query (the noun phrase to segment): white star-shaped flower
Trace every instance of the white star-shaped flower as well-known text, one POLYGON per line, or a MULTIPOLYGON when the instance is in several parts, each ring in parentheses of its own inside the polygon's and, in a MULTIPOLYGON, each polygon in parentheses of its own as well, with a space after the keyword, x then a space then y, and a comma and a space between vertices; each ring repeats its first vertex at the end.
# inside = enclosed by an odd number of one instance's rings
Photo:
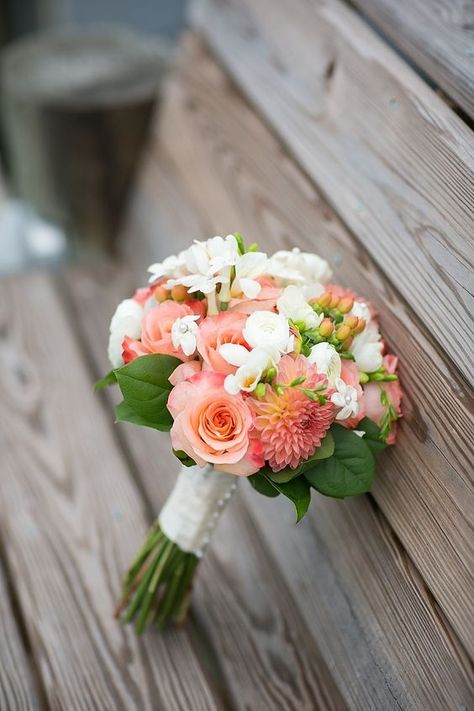
POLYGON ((183 352, 186 356, 190 356, 194 354, 196 350, 196 335, 198 332, 198 326, 196 322, 199 319, 199 315, 189 315, 176 319, 172 326, 171 335, 173 345, 175 349, 181 348, 183 352))
POLYGON ((331 401, 338 407, 341 408, 336 416, 336 420, 344 420, 357 415, 359 412, 359 404, 357 401, 357 391, 355 387, 346 384, 341 378, 337 378, 335 383, 336 391, 331 397, 331 401))

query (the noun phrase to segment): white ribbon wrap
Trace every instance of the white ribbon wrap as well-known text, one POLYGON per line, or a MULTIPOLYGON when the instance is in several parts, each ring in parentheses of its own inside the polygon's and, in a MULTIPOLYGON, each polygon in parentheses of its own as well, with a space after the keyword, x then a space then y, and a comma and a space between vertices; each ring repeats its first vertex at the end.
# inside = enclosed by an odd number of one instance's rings
POLYGON ((168 538, 179 546, 183 551, 192 553, 199 557, 203 555, 205 549, 210 540, 210 536, 220 516, 236 487, 237 476, 216 471, 210 464, 203 468, 197 466, 189 467, 182 467, 174 487, 159 516, 159 523, 162 530, 168 538))

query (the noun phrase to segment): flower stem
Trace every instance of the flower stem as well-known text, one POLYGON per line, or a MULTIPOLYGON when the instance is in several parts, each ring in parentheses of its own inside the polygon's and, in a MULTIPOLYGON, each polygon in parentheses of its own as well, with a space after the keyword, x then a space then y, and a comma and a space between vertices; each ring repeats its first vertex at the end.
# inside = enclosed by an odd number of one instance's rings
POLYGON ((138 553, 124 579, 122 597, 115 610, 115 617, 121 617, 124 623, 135 621, 136 632, 141 635, 148 624, 155 620, 162 629, 172 622, 184 622, 189 604, 192 582, 199 559, 192 553, 184 552, 162 532, 156 521, 151 528, 143 545, 138 553))

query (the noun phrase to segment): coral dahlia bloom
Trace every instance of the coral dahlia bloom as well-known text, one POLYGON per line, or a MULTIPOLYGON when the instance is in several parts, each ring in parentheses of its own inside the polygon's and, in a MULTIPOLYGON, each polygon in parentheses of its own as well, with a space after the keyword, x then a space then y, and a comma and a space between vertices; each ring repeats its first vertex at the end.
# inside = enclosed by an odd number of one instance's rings
MULTIPOLYGON (((295 387, 284 388, 283 395, 279 395, 267 384, 265 396, 261 399, 248 398, 255 415, 254 425, 259 434, 264 456, 274 471, 279 471, 288 466, 294 469, 303 461, 312 456, 334 420, 336 409, 329 399, 324 405, 312 400, 303 392, 295 387)), ((295 359, 286 354, 279 362, 276 384, 287 384, 304 375, 306 379, 301 387, 312 389, 327 382, 325 376, 318 373, 316 366, 309 363, 302 355, 295 359)))

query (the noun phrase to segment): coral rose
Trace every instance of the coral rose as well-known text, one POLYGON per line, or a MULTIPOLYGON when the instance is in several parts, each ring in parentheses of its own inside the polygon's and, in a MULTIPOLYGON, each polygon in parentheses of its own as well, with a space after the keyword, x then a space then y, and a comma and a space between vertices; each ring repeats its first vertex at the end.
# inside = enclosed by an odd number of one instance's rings
POLYGON ((220 470, 239 475, 247 476, 256 472, 263 465, 263 461, 255 451, 254 442, 250 438, 253 422, 252 414, 242 395, 228 395, 223 386, 225 375, 209 371, 202 371, 179 383, 172 391, 168 400, 168 408, 175 420, 170 432, 173 449, 184 451, 201 466, 210 463, 216 465, 220 470))
POLYGON ((148 353, 157 353, 171 355, 176 357, 184 361, 190 360, 193 356, 186 356, 180 347, 176 349, 173 345, 171 335, 171 330, 176 319, 195 314, 191 306, 168 300, 156 306, 146 313, 143 319, 142 324, 141 350, 148 353))
POLYGON ((250 350, 250 349, 243 336, 242 331, 247 319, 246 315, 238 313, 223 312, 215 316, 209 316, 202 321, 197 336, 197 349, 204 362, 203 370, 212 370, 221 373, 228 374, 235 373, 236 367, 229 364, 222 356, 219 352, 220 346, 227 343, 241 345, 250 350))

